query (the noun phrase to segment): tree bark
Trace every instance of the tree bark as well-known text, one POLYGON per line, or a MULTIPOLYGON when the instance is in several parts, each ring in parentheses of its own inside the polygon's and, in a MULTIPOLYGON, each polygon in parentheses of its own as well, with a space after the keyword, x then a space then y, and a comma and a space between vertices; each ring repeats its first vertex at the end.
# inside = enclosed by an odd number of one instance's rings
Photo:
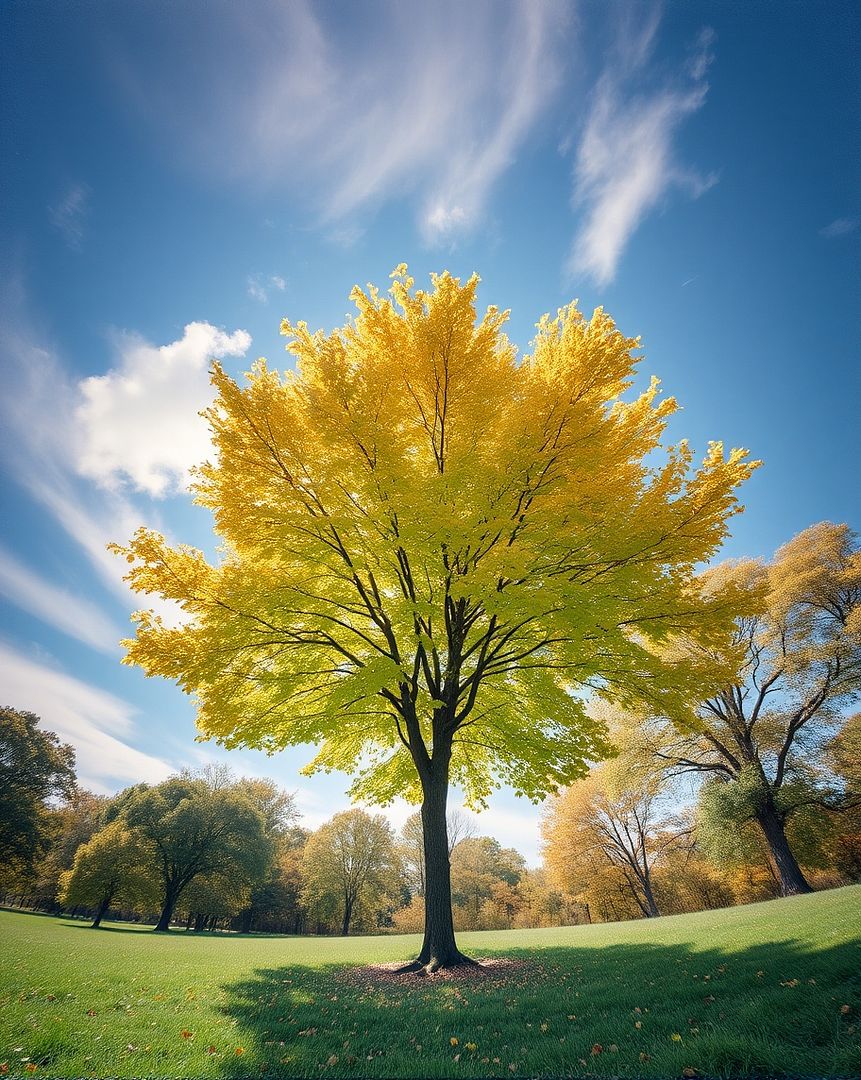
POLYGON ((772 863, 780 884, 781 895, 788 896, 809 893, 813 891, 803 874, 786 838, 783 821, 770 798, 757 812, 756 819, 767 842, 772 863))
POLYGON ((446 809, 448 789, 448 761, 435 752, 430 776, 423 784, 424 799, 421 809, 423 833, 425 877, 425 928, 422 948, 416 961, 403 970, 422 971, 429 974, 439 969, 476 964, 472 960, 462 954, 457 947, 454 937, 451 891, 450 859, 447 832, 446 809))
POLYGON ((112 897, 108 894, 100 903, 93 921, 90 928, 99 928, 102 919, 108 909, 112 897))
POLYGON ((173 889, 167 889, 163 906, 158 922, 154 928, 155 931, 168 931, 173 913, 179 893, 175 893, 173 889))
POLYGON ((661 916, 657 905, 654 896, 649 875, 644 875, 642 882, 643 891, 645 902, 645 913, 647 918, 653 918, 661 916))
POLYGON ((352 912, 353 904, 349 897, 345 897, 344 913, 342 923, 342 936, 348 936, 352 912))

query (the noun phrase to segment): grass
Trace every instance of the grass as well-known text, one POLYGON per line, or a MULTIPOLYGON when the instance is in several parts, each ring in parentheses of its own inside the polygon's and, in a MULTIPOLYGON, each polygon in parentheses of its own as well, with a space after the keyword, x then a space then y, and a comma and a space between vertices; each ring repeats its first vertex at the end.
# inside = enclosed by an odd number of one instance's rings
POLYGON ((329 939, 158 934, 120 924, 93 931, 78 921, 0 911, 0 1072, 10 1076, 111 1077, 416 1077, 563 1076, 851 1077, 861 1074, 861 885, 825 893, 712 912, 630 923, 559 929, 462 934, 459 944, 473 956, 514 958, 518 963, 487 980, 419 979, 405 983, 375 976, 361 965, 408 959, 419 947, 415 937, 329 939))

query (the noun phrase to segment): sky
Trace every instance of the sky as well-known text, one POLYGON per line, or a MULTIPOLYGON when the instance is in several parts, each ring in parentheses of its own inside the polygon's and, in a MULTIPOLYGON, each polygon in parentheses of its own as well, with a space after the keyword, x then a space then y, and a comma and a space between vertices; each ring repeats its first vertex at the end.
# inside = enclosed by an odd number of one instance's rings
MULTIPOLYGON (((625 333, 643 339, 642 378, 655 374, 683 406, 667 432, 704 454, 709 439, 747 448, 765 463, 747 484, 722 557, 769 556, 799 530, 825 519, 861 528, 859 306, 861 195, 858 38, 861 9, 850 3, 585 3, 538 0, 450 3, 179 0, 9 0, 0 7, 0 453, 0 700, 41 715, 43 726, 75 745, 81 784, 105 793, 215 761, 228 761, 240 775, 267 775, 292 792, 309 828, 348 806, 345 775, 300 776, 311 747, 271 756, 195 742, 194 706, 176 687, 120 664, 135 599, 122 580, 124 565, 105 550, 143 523, 212 553, 217 543, 209 518, 186 494, 188 468, 208 457, 208 432, 197 414, 211 399, 207 368, 216 357, 237 377, 259 356, 289 367, 278 328, 283 316, 329 330, 345 323, 353 284, 385 284, 402 261, 421 286, 433 271, 481 275, 480 304, 512 309, 508 334, 526 353, 539 316, 577 298, 586 312, 603 305, 625 333)), ((538 863, 540 809, 502 790, 476 826, 538 863)), ((397 826, 412 808, 397 804, 388 814, 397 826)))

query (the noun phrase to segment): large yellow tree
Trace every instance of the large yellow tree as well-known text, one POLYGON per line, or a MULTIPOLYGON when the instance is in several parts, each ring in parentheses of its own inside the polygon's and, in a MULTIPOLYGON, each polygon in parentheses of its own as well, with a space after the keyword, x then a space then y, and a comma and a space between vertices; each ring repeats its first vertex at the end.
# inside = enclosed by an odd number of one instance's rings
POLYGON ((142 528, 125 549, 134 588, 178 601, 187 616, 183 625, 169 628, 150 610, 137 613, 137 637, 128 642, 127 662, 176 681, 197 699, 199 730, 229 746, 246 745, 274 751, 293 744, 317 744, 309 769, 353 772, 352 796, 383 804, 400 795, 421 803, 426 870, 426 938, 415 966, 430 970, 463 962, 453 935, 445 803, 451 781, 478 806, 500 782, 535 800, 576 779, 611 750, 604 727, 584 711, 585 690, 666 712, 692 697, 695 672, 688 659, 666 660, 665 642, 679 631, 706 641, 723 633, 727 613, 715 597, 708 605, 692 600, 693 567, 717 551, 736 506, 734 491, 754 467, 738 449, 726 456, 715 442, 698 469, 685 442, 657 452, 675 401, 660 398, 657 379, 630 401, 638 341, 623 336, 600 308, 588 320, 572 305, 539 322, 532 355, 520 359, 502 331, 508 314, 492 307, 476 319, 477 276, 464 283, 444 272, 420 291, 401 265, 388 295, 354 289, 358 316, 330 334, 283 321, 298 366, 282 375, 259 361, 240 385, 214 366, 215 403, 208 412, 215 457, 197 473, 196 501, 211 510, 223 547, 219 563, 142 528))

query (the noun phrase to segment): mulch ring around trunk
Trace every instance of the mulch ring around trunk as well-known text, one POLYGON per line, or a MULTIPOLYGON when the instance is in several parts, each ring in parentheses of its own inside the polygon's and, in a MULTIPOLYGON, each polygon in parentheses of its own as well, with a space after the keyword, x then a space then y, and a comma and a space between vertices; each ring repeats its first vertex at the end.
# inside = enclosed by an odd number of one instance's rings
POLYGON ((338 980, 353 983, 361 983, 365 986, 401 986, 415 988, 418 980, 436 983, 475 984, 502 983, 514 978, 528 978, 538 970, 539 965, 530 960, 505 957, 489 957, 484 959, 474 958, 476 963, 449 968, 441 968, 431 974, 421 974, 414 971, 403 971, 404 962, 395 962, 344 969, 338 973, 338 980))

